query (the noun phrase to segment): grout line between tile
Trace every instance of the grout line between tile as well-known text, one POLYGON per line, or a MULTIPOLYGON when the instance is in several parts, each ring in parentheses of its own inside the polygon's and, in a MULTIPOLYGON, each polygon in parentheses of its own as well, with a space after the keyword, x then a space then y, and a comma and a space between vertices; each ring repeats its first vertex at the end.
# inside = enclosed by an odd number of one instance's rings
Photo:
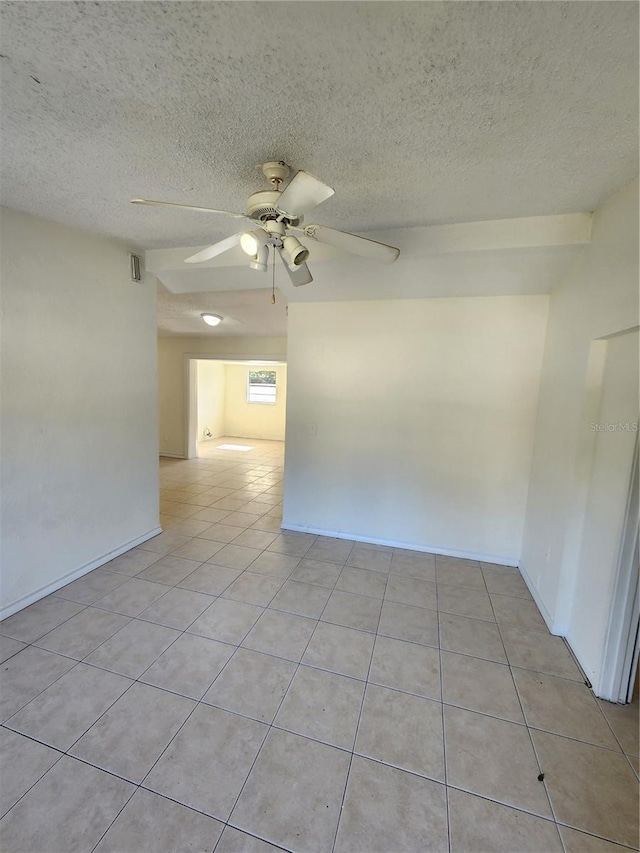
POLYGON ((469 794, 482 800, 500 805, 512 810, 525 814, 530 815, 554 825, 557 823, 553 815, 543 815, 535 811, 516 805, 505 800, 496 799, 483 794, 478 793, 477 791, 466 788, 461 785, 449 784, 448 786, 451 790, 455 790, 469 794))
MULTIPOLYGON (((16 801, 4 813, 0 814, 0 820, 14 808, 29 792, 60 760, 65 754, 58 749, 47 744, 47 746, 54 751, 59 753, 58 757, 50 767, 42 773, 16 801)), ((39 744, 43 743, 30 736, 14 730, 3 724, 0 724, 0 728, 4 728, 12 733, 39 744)))
MULTIPOLYGON (((543 770, 538 752, 535 745, 531 731, 527 723, 527 719, 511 666, 509 664, 509 671, 524 723, 538 769, 539 775, 539 779, 544 787, 544 790, 551 814, 555 823, 558 836, 560 838, 560 834, 557 825, 556 815, 553 806, 547 783, 545 779, 540 780, 540 775, 543 775, 543 770)), ((504 652, 509 662, 509 658, 500 627, 498 625, 498 630, 503 644, 504 652)), ((490 596, 491 607, 494 611, 494 603, 490 596)), ((565 848, 561 839, 560 839, 562 847, 565 848)))
POLYGON ((265 735, 242 785, 225 822, 226 825, 231 825, 229 822, 252 773, 269 735, 274 726, 273 724, 287 696, 296 675, 300 667, 302 659, 314 635, 319 623, 318 619, 313 629, 297 664, 288 682, 287 687, 269 724, 265 735))
MULTIPOLYGON (((589 837, 604 841, 607 844, 615 848, 619 847, 621 852, 628 850, 637 853, 639 848, 631 847, 619 841, 613 841, 609 838, 594 833, 587 830, 562 821, 557 821, 557 826, 574 830, 589 837)), ((566 847, 562 839, 562 835, 559 831, 559 833, 563 846, 566 852, 566 847)))
POLYGON ((599 700, 595 695, 593 688, 589 688, 593 695, 599 710, 602 715, 607 726, 620 748, 620 750, 625 756, 635 775, 638 776, 638 774, 630 760, 630 754, 627 754, 621 741, 616 733, 603 708, 600 701, 607 701, 605 700, 599 700))
MULTIPOLYGON (((5 719, 1 723, 5 728, 10 729, 6 724, 12 717, 41 695, 43 692, 56 683, 65 675, 72 671, 82 661, 63 655, 59 655, 60 657, 64 657, 68 660, 74 660, 74 666, 72 666, 67 670, 51 682, 45 687, 17 709, 14 711, 5 719)), ((36 646, 32 646, 40 651, 48 651, 36 646)), ((49 654, 57 654, 59 653, 49 652, 49 654)), ((26 648, 32 647, 30 643, 26 648)))
MULTIPOLYGON (((2 634, 5 638, 14 640, 17 642, 22 642, 29 646, 34 644, 48 634, 60 627, 85 610, 89 606, 81 602, 74 602, 70 602, 76 604, 82 608, 78 612, 73 614, 39 636, 28 642, 24 640, 19 639, 8 634, 2 634)), ((29 607, 33 606, 41 601, 44 601, 51 597, 56 598, 56 599, 61 597, 55 594, 59 591, 57 589, 56 591, 35 602, 31 605, 29 607)), ((7 621, 16 615, 23 612, 22 610, 8 617, 2 621, 7 621)), ((70 601, 67 599, 62 599, 65 601, 70 601)), ((26 611, 28 608, 24 608, 26 611)))
MULTIPOLYGON (((369 664, 366 677, 364 681, 364 688, 360 702, 360 710, 358 713, 358 721, 353 736, 353 741, 351 747, 351 753, 342 791, 342 797, 340 801, 340 807, 338 810, 338 819, 336 822, 336 830, 333 836, 333 841, 331 845, 331 851, 334 853, 342 820, 342 812, 347 794, 347 788, 349 784, 349 778, 351 775, 351 768, 353 764, 353 759, 360 729, 360 723, 362 720, 362 714, 369 684, 369 676, 371 673, 371 666, 376 649, 376 642, 378 638, 378 631, 382 617, 382 606, 381 606, 373 642, 371 646, 371 654, 369 658, 369 664)), ((388 574, 385 583, 385 594, 389 581, 388 574)), ((353 551, 353 545, 349 554, 353 551)), ((329 605, 328 600, 325 609, 329 605)), ((323 609, 321 616, 325 613, 323 609)))
MULTIPOLYGON (((447 841, 449 853, 451 853, 452 840, 451 835, 451 822, 449 794, 446 737, 446 725, 444 709, 445 705, 444 700, 443 667, 442 662, 442 644, 440 630, 439 589, 437 582, 436 584, 437 623, 438 639, 438 653, 439 667, 442 728, 443 759, 445 794, 446 819, 447 829, 447 841)), ((436 559, 436 579, 437 577, 437 557, 436 559)))
MULTIPOLYGON (((136 783, 129 783, 134 785, 134 789, 131 794, 126 801, 119 810, 113 819, 97 841, 95 845, 91 849, 91 853, 95 850, 98 845, 122 813, 126 807, 131 801, 141 786, 134 784, 136 783)), ((103 768, 96 768, 101 770, 103 768)), ((88 766, 94 766, 93 764, 88 766)))

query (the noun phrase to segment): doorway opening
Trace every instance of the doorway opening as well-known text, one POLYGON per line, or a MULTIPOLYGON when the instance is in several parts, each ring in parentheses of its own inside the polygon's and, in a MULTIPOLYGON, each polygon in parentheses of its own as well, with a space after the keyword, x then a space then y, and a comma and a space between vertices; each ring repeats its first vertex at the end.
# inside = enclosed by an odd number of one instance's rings
POLYGON ((186 367, 188 375, 187 428, 187 458, 241 458, 252 462, 257 458, 279 460, 282 465, 284 454, 286 411, 287 368, 285 360, 188 356, 186 367))

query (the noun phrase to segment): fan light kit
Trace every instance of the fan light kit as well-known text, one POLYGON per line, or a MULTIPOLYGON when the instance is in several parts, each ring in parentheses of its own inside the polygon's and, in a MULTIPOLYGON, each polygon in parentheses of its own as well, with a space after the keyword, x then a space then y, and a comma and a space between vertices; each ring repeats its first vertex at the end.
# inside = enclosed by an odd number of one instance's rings
POLYGON ((208 313, 202 313, 201 316, 203 320, 207 325, 212 326, 216 326, 220 324, 223 318, 219 315, 208 313))
POLYGON ((247 232, 241 235, 240 243, 241 247, 246 254, 252 256, 256 256, 259 248, 268 244, 269 236, 265 231, 260 230, 256 230, 251 232, 247 232))
MULTIPOLYGON (((290 169, 283 161, 264 163, 262 172, 274 189, 255 192, 247 199, 246 214, 182 204, 133 198, 132 203, 152 206, 171 207, 201 212, 220 214, 250 221, 255 229, 236 233, 186 259, 186 263, 203 263, 239 245, 250 258, 249 267, 262 272, 267 270, 270 247, 279 254, 293 285, 298 286, 310 283, 313 279, 306 263, 311 251, 294 234, 300 234, 309 241, 323 243, 374 260, 386 263, 393 263, 401 253, 397 248, 322 225, 302 225, 304 215, 332 196, 335 191, 306 171, 299 170, 281 191, 280 186, 289 177, 290 169)), ((210 317, 217 315, 203 315, 203 319, 210 317)))

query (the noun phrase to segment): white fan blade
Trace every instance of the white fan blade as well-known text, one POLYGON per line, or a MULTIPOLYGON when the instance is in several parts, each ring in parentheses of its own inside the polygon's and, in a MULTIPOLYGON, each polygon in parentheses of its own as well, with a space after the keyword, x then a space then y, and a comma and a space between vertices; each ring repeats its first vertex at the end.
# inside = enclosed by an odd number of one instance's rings
POLYGON ((289 267, 280 249, 278 252, 291 281, 294 286, 298 287, 312 282, 313 278, 306 264, 304 263, 298 266, 296 270, 292 271, 289 267))
POLYGON ((305 235, 323 243, 328 244, 360 256, 384 263, 392 263, 399 257, 400 249, 346 232, 320 225, 308 225, 303 228, 305 235))
POLYGON ((240 244, 241 238, 244 232, 240 232, 224 239, 208 247, 194 255, 186 259, 184 263, 201 263, 211 259, 231 249, 240 244))
POLYGON ((250 219, 246 215, 223 210, 215 209, 169 202, 141 199, 132 199, 130 203, 151 206, 156 206, 177 208, 194 211, 220 214, 243 219, 250 219))
POLYGON ((277 207, 280 213, 287 215, 290 219, 297 219, 310 211, 334 194, 334 190, 306 171, 300 170, 295 175, 283 191, 278 200, 277 207))

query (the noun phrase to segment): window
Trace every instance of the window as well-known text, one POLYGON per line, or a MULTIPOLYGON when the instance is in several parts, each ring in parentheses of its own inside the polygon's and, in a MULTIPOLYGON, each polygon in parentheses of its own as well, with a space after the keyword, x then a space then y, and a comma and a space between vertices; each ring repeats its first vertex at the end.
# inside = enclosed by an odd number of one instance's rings
POLYGON ((257 371, 249 371, 248 376, 248 381, 247 402, 252 403, 276 404, 276 372, 271 370, 259 370, 257 371))

